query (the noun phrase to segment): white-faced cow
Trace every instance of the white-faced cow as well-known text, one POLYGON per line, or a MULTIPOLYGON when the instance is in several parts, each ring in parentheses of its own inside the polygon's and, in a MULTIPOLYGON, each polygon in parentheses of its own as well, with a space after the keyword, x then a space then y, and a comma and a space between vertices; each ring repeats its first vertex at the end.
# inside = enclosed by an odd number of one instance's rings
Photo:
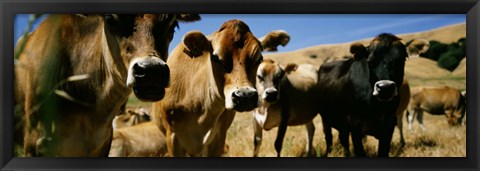
POLYGON ((427 52, 428 48, 429 50, 430 45, 429 41, 428 41, 425 39, 413 39, 406 43, 407 48, 407 52, 410 58, 411 57, 419 57, 420 54, 427 52))
MULTIPOLYGON (((262 141, 263 129, 269 130, 280 125, 282 121, 292 126, 305 124, 308 140, 306 148, 306 155, 314 155, 315 152, 312 145, 315 127, 312 121, 317 114, 317 106, 315 90, 317 83, 317 68, 312 65, 306 64, 299 65, 295 64, 289 64, 282 66, 270 59, 265 59, 260 65, 257 72, 256 88, 260 97, 260 106, 254 110, 254 156, 258 156, 259 149, 262 141)), ((283 140, 286 130, 286 126, 279 127, 276 141, 275 142, 275 148, 277 151, 277 156, 280 156, 283 140)))
POLYGON ((118 15, 114 14, 102 15, 70 15, 49 15, 26 40, 26 44, 15 68, 15 104, 19 105, 21 114, 25 116, 24 141, 24 156, 107 156, 112 136, 112 121, 114 116, 120 112, 121 105, 125 103, 132 90, 136 97, 144 101, 158 101, 164 97, 164 89, 169 83, 169 69, 165 61, 168 55, 168 47, 179 21, 194 21, 200 19, 199 15, 181 14, 158 14, 118 15))
POLYGON ((251 111, 258 105, 258 94, 254 87, 257 69, 263 58, 261 52, 265 50, 275 50, 278 45, 286 45, 290 39, 285 31, 273 31, 260 40, 256 38, 245 23, 239 20, 231 20, 226 22, 215 32, 209 36, 204 36, 201 32, 195 31, 190 32, 185 35, 182 42, 174 49, 167 62, 171 69, 171 86, 166 89, 166 95, 163 100, 154 104, 152 109, 152 113, 165 122, 168 151, 170 156, 221 156, 224 152, 226 133, 232 122, 236 112, 251 111), (186 64, 189 67, 181 67, 186 64))
POLYGON ((340 141, 344 149, 345 155, 349 157, 349 133, 351 133, 354 147, 355 156, 366 156, 361 139, 366 135, 374 135, 379 141, 378 156, 388 156, 390 148, 391 139, 396 123, 396 117, 395 113, 399 103, 398 90, 397 85, 401 85, 404 77, 404 67, 407 56, 405 45, 401 42, 399 38, 391 34, 384 33, 379 35, 371 41, 367 50, 362 44, 356 43, 351 46, 350 51, 354 54, 354 58, 349 60, 332 62, 323 64, 319 69, 318 90, 318 97, 319 112, 322 118, 327 146, 327 152, 331 151, 332 141, 331 127, 335 128, 339 131, 340 141))
POLYGON ((408 117, 409 129, 412 130, 413 119, 416 114, 421 130, 424 130, 423 121, 423 112, 425 111, 431 114, 436 115, 441 115, 445 114, 447 118, 448 124, 452 126, 454 125, 463 124, 462 120, 465 114, 466 104, 465 96, 457 89, 450 87, 447 86, 443 87, 417 87, 412 89, 412 93, 410 102, 408 106, 409 113, 408 117))

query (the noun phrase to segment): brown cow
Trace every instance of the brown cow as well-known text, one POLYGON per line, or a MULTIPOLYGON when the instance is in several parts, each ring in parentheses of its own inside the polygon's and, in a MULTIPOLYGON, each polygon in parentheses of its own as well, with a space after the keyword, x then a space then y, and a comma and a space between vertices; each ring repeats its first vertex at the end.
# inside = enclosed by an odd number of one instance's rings
POLYGON ((132 126, 128 127, 119 128, 114 130, 113 135, 109 157, 161 157, 165 155, 167 151, 166 143, 166 139, 164 134, 158 127, 157 123, 154 121, 149 121, 132 126))
POLYGON ((112 122, 112 125, 113 129, 114 129, 136 125, 145 122, 151 121, 151 117, 149 112, 140 106, 137 110, 128 109, 124 110, 125 112, 120 114, 120 115, 115 116, 112 122))
POLYGON ((164 61, 168 55, 168 47, 179 21, 194 21, 200 19, 199 15, 181 14, 160 14, 118 15, 114 14, 100 15, 70 15, 49 15, 29 37, 25 38, 26 44, 15 68, 15 104, 19 106, 21 115, 25 117, 24 140, 24 156, 107 156, 112 136, 112 128, 111 124, 114 116, 120 112, 121 105, 125 103, 132 89, 136 97, 144 101, 158 101, 164 97, 164 88, 169 84, 169 69, 164 61))
POLYGON ((416 114, 417 116, 417 120, 419 123, 421 129, 424 130, 423 121, 423 111, 427 112, 434 115, 440 115, 445 114, 447 118, 448 124, 452 126, 454 125, 461 124, 463 118, 465 114, 466 102, 465 98, 458 89, 453 88, 451 87, 446 86, 442 87, 417 87, 412 89, 412 93, 410 102, 408 107, 409 113, 408 117, 409 129, 410 130, 412 129, 413 119, 416 114))
POLYGON ((236 112, 251 111, 258 105, 258 95, 254 86, 257 68, 263 58, 261 52, 268 49, 273 50, 279 45, 286 45, 289 39, 288 33, 281 31, 270 32, 262 41, 256 38, 245 23, 239 20, 231 20, 224 23, 219 30, 208 37, 197 31, 187 33, 180 44, 175 48, 168 59, 167 64, 172 67, 171 74, 171 86, 166 89, 166 95, 163 100, 154 104, 151 112, 160 120, 165 121, 167 142, 169 156, 221 156, 224 152, 226 133, 232 122, 236 112), (190 67, 180 67, 186 64, 190 67))
MULTIPOLYGON (((258 156, 259 148, 262 141, 262 129, 269 130, 280 125, 283 117, 288 118, 288 125, 294 126, 305 124, 308 140, 306 147, 307 155, 314 155, 315 153, 312 144, 315 128, 312 119, 317 116, 315 87, 317 83, 317 67, 307 64, 298 65, 294 64, 289 64, 282 66, 270 59, 265 59, 260 65, 257 72, 257 78, 256 87, 260 97, 261 105, 253 111, 254 119, 254 156, 258 156)), ((282 144, 281 144, 283 137, 279 131, 275 145, 277 152, 277 156, 280 156, 282 144)))

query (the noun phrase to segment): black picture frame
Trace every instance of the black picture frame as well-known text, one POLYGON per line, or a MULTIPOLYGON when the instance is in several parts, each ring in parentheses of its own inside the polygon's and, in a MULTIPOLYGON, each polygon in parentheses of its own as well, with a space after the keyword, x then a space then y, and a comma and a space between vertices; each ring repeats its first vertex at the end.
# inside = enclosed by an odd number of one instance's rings
POLYGON ((0 169, 5 170, 101 170, 210 170, 214 169, 227 170, 359 170, 381 170, 414 169, 423 170, 427 169, 444 170, 479 170, 479 125, 480 121, 478 115, 479 93, 478 89, 479 61, 480 4, 478 0, 437 0, 433 1, 421 0, 278 0, 205 0, 200 1, 190 0, 158 0, 154 1, 146 0, 121 0, 117 1, 81 0, 62 1, 54 0, 4 0, 0 2, 1 19, 2 23, 0 33, 1 40, 0 47, 1 56, 0 69, 0 112, 0 169), (235 14, 240 13, 263 14, 317 14, 321 13, 330 14, 396 14, 400 13, 423 14, 466 14, 467 34, 467 88, 469 92, 467 96, 467 157, 463 158, 322 158, 17 158, 13 156, 13 56, 14 52, 13 33, 14 14, 43 13, 141 13, 172 13, 185 12, 205 14, 210 13, 228 13, 235 14))

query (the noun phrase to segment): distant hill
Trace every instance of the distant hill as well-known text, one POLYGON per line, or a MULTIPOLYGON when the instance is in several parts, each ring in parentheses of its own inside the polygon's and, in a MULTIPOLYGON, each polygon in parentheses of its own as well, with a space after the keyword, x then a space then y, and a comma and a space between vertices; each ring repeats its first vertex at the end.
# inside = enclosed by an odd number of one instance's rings
MULTIPOLYGON (((338 60, 350 55, 349 50, 350 44, 354 42, 359 42, 366 45, 374 38, 365 39, 351 42, 336 44, 325 44, 299 49, 294 51, 279 53, 274 53, 264 54, 265 58, 270 58, 282 63, 295 63, 299 64, 304 63, 308 63, 316 65, 320 65, 326 61, 338 60)), ((466 60, 464 59, 457 68, 457 69, 452 72, 437 66, 437 62, 426 58, 415 58, 407 58, 405 74, 408 79, 436 79, 448 77, 465 77, 466 71, 466 60)), ((398 37, 402 38, 402 41, 406 42, 414 38, 422 38, 428 40, 435 40, 444 43, 450 43, 455 42, 459 39, 466 36, 466 23, 460 23, 422 32, 397 35, 398 37)), ((455 87, 462 87, 462 85, 455 85, 455 87)), ((424 85, 424 81, 418 84, 424 85)))

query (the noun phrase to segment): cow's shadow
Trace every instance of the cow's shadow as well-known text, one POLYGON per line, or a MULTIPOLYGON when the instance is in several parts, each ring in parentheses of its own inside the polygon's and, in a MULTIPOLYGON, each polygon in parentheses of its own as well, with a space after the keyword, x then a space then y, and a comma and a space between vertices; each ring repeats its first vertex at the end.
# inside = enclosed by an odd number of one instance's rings
POLYGON ((407 140, 406 144, 403 145, 399 142, 392 143, 391 148, 390 156, 395 157, 402 157, 402 156, 406 150, 414 149, 429 148, 433 148, 438 146, 438 144, 436 140, 430 137, 426 136, 421 136, 423 137, 419 137, 413 140, 413 142, 408 142, 407 140))

